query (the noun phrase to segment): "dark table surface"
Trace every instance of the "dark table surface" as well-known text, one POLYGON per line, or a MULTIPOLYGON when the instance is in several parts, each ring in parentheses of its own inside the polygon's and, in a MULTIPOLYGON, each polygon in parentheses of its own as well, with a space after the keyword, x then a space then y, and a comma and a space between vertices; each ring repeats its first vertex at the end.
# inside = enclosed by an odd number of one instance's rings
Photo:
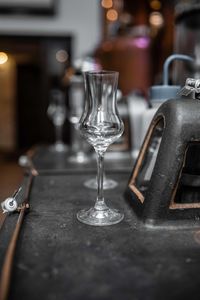
MULTIPOLYGON (((118 186, 114 189, 105 191, 105 198, 109 206, 117 208, 124 212, 125 218, 121 223, 111 226, 99 227, 84 225, 77 220, 76 213, 81 209, 93 206, 97 191, 84 187, 83 182, 90 178, 93 173, 74 172, 73 168, 60 172, 47 172, 42 167, 43 172, 34 178, 30 200, 31 209, 25 218, 18 242, 14 264, 9 300, 32 300, 39 299, 50 300, 69 299, 73 300, 92 299, 100 300, 115 299, 136 300, 163 299, 199 299, 200 291, 200 278, 199 274, 200 260, 200 229, 169 229, 165 228, 153 229, 143 227, 138 223, 133 210, 123 195, 130 176, 130 161, 127 168, 108 169, 109 176, 118 181, 118 186)), ((14 214, 8 217, 1 233, 0 241, 0 262, 2 265, 4 254, 11 230, 18 216, 14 214)))
MULTIPOLYGON (((36 168, 41 173, 64 173, 68 172, 77 173, 96 173, 97 166, 96 165, 96 156, 94 151, 87 154, 88 161, 84 163, 75 163, 70 161, 70 159, 74 154, 67 152, 57 152, 52 150, 52 148, 46 145, 33 148, 30 152, 33 153, 33 161, 36 168)), ((131 158, 130 152, 111 152, 107 151, 105 155, 105 171, 112 172, 120 170, 120 172, 131 172, 135 161, 131 158)))

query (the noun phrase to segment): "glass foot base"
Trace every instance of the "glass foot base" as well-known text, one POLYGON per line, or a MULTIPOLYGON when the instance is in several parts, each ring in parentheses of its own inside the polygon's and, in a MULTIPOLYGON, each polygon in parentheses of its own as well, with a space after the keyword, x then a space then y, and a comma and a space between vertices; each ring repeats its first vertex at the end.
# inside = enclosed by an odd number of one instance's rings
POLYGON ((69 155, 68 161, 72 163, 79 163, 81 164, 88 163, 90 159, 89 158, 87 155, 81 152, 80 153, 74 154, 70 156, 69 155))
POLYGON ((68 151, 68 146, 62 143, 55 143, 55 144, 50 146, 50 151, 60 152, 64 152, 68 151))
MULTIPOLYGON (((106 179, 108 178, 104 179, 103 184, 103 188, 104 190, 108 189, 112 189, 116 187, 118 184, 117 182, 111 179, 106 179)), ((97 189, 97 179, 95 178, 91 178, 93 179, 90 179, 84 182, 84 186, 88 187, 86 188, 97 189)))
POLYGON ((82 210, 77 213, 77 219, 81 222, 89 225, 98 226, 104 226, 113 225, 118 223, 122 221, 124 217, 124 214, 119 212, 118 210, 114 209, 107 208, 106 210, 98 210, 94 208, 92 208, 88 210, 82 210))

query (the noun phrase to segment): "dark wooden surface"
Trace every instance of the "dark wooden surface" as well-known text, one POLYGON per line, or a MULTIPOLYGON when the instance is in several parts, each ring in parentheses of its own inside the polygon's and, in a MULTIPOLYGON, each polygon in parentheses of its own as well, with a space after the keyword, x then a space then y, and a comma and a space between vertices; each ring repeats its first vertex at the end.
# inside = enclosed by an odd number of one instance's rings
MULTIPOLYGON (((109 206, 118 208, 124 211, 125 217, 120 224, 104 227, 96 227, 85 225, 77 221, 76 214, 79 209, 90 207, 95 203, 96 191, 84 187, 83 182, 91 177, 90 173, 81 173, 68 170, 64 173, 42 173, 34 179, 30 201, 31 208, 24 221, 17 248, 14 264, 9 300, 34 300, 38 299, 51 300, 68 299, 72 300, 87 299, 104 300, 111 299, 124 300, 175 299, 199 299, 200 287, 199 267, 200 263, 200 229, 148 229, 139 225, 133 211, 123 195, 128 183, 130 171, 118 168, 116 171, 110 169, 109 176, 118 181, 119 185, 114 189, 105 191, 105 198, 109 206)), ((0 238, 0 250, 3 255, 9 235, 17 215, 13 215, 8 217, 0 238)), ((2 265, 3 257, 1 254, 0 262, 2 265)))

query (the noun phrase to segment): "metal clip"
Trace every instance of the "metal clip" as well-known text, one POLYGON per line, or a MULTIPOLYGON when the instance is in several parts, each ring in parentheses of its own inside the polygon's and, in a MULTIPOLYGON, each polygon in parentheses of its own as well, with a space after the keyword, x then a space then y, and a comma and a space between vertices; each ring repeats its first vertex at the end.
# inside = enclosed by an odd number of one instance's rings
POLYGON ((30 208, 30 204, 28 203, 23 203, 19 205, 16 210, 19 212, 23 209, 27 209, 26 210, 30 208))
POLYGON ((1 207, 3 211, 3 213, 8 213, 16 211, 18 208, 18 204, 16 198, 19 193, 20 192, 22 188, 20 187, 17 191, 16 190, 12 196, 7 198, 1 203, 1 207))
POLYGON ((200 93, 200 79, 187 78, 186 81, 185 86, 180 90, 178 94, 180 95, 187 96, 192 93, 194 92, 195 94, 195 98, 198 98, 198 96, 200 93))

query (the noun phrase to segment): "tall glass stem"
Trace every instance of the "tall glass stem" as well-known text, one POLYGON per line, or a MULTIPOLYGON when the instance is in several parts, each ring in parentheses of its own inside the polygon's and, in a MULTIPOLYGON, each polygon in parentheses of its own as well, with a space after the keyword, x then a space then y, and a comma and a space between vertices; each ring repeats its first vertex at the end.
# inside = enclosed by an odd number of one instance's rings
POLYGON ((107 208, 107 207, 104 201, 103 183, 104 169, 104 153, 100 152, 102 153, 97 152, 97 197, 95 205, 95 209, 98 210, 103 210, 107 208))
POLYGON ((82 150, 83 147, 82 146, 83 141, 82 138, 79 133, 77 129, 76 130, 74 126, 73 125, 72 132, 72 137, 71 141, 72 147, 73 152, 76 153, 82 150))
POLYGON ((56 124, 55 129, 56 143, 62 143, 62 125, 57 125, 56 124))

